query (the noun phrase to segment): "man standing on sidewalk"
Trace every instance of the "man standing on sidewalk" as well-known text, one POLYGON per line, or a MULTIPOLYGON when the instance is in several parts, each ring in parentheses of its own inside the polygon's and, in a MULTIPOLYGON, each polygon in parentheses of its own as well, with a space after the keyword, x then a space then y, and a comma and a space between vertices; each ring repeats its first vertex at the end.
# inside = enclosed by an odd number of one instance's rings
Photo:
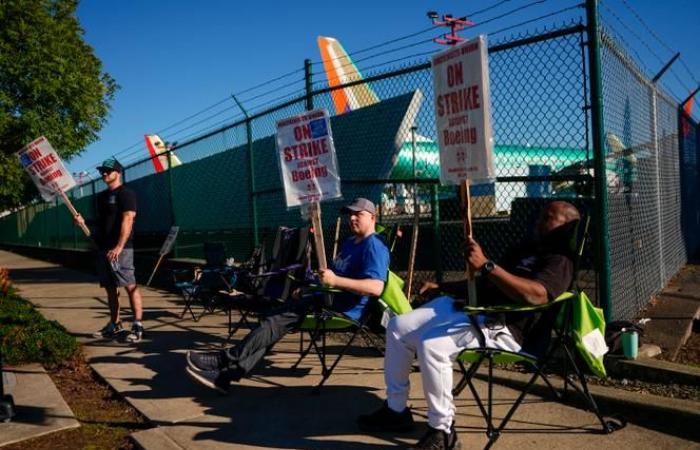
MULTIPOLYGON (((128 295, 134 318, 131 331, 126 338, 127 342, 136 343, 142 339, 144 331, 142 323, 142 298, 135 281, 133 256, 133 226, 136 215, 137 203, 135 193, 122 183, 123 166, 115 159, 107 159, 97 168, 108 189, 97 194, 97 210, 94 233, 97 246, 97 268, 100 284, 106 290, 110 312, 110 321, 100 330, 93 335, 99 338, 112 338, 124 331, 120 319, 119 287, 124 287, 128 295)), ((79 213, 75 218, 76 223, 86 223, 79 213)))

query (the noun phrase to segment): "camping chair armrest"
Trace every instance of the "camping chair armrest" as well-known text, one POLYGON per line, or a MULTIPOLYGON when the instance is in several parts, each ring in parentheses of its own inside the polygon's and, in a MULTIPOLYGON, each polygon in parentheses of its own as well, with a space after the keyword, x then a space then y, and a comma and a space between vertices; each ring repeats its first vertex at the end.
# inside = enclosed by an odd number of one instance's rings
POLYGON ((575 295, 575 293, 567 291, 562 294, 552 301, 541 305, 514 305, 510 304, 487 306, 482 307, 476 306, 470 306, 468 305, 463 308, 464 312, 469 315, 480 314, 495 314, 513 312, 531 312, 546 309, 559 302, 568 299, 575 295))
POLYGON ((329 293, 333 294, 346 292, 344 290, 323 285, 315 283, 311 283, 313 284, 307 284, 306 287, 312 291, 317 292, 325 293, 329 293))
POLYGON ((259 274, 250 274, 246 276, 253 278, 263 278, 287 273, 298 269, 303 266, 300 264, 292 264, 294 265, 287 266, 274 271, 267 272, 259 274))

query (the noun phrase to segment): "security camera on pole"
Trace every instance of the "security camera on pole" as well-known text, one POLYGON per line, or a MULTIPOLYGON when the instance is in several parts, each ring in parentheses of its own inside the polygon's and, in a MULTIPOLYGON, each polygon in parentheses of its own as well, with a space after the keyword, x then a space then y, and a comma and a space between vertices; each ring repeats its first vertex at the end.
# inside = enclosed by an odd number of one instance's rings
MULTIPOLYGON (((493 143, 491 122, 487 40, 485 34, 466 41, 455 33, 473 23, 464 18, 454 18, 450 15, 444 15, 441 22, 437 18, 437 13, 429 11, 428 16, 436 26, 448 26, 452 32, 434 41, 451 47, 433 56, 432 65, 435 105, 435 119, 440 153, 440 179, 442 185, 459 185, 463 215, 465 240, 469 241, 472 237, 470 185, 471 180, 486 180, 494 178, 493 161, 493 143)), ((467 263, 469 282, 468 296, 470 305, 476 305, 476 289, 473 274, 467 263)))
POLYGON ((288 208, 299 206, 307 206, 313 229, 314 245, 320 269, 325 270, 327 266, 321 219, 320 202, 341 197, 340 182, 328 111, 324 109, 318 109, 278 121, 276 139, 282 183, 284 187, 286 204, 288 208))

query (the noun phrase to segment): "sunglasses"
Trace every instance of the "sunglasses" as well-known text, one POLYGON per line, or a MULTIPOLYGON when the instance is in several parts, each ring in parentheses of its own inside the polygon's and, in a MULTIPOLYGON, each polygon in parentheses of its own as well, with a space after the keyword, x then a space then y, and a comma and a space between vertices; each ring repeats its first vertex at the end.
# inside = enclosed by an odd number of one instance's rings
POLYGON ((101 176, 103 176, 109 174, 113 172, 115 172, 115 170, 100 170, 99 172, 101 176))

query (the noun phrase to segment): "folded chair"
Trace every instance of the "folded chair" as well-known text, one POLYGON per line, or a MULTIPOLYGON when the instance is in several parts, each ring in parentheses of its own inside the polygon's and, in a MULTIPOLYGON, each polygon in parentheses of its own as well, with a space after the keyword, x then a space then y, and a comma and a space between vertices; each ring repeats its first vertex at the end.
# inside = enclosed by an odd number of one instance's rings
MULTIPOLYGON (((525 342, 519 353, 484 347, 463 350, 457 357, 462 376, 452 391, 455 397, 461 393, 465 387, 469 388, 486 422, 486 433, 489 439, 485 448, 491 448, 538 379, 542 379, 556 399, 562 400, 568 395, 570 387, 581 395, 589 410, 595 414, 601 425, 600 433, 611 433, 625 426, 625 421, 618 418, 605 419, 588 389, 584 372, 579 361, 583 360, 596 375, 606 376, 602 360, 605 350, 602 311, 592 307, 585 293, 577 287, 546 304, 535 306, 522 306, 466 307, 465 312, 476 327, 475 314, 493 315, 516 312, 525 314, 539 312, 549 316, 553 329, 539 342, 525 342), (499 424, 494 424, 493 407, 493 364, 508 364, 519 363, 529 366, 533 371, 531 377, 499 424), (474 376, 483 363, 488 365, 486 405, 478 393, 472 381, 474 376), (561 369, 565 386, 559 392, 545 374, 553 369, 561 369), (563 361, 557 361, 557 355, 563 356, 563 361), (599 327, 590 325, 595 322, 599 327)), ((579 227, 574 227, 572 243, 576 242, 574 273, 576 273, 583 250, 588 224, 586 217, 583 233, 579 233, 579 227)), ((572 285, 576 286, 576 276, 572 285)))
POLYGON ((278 306, 288 298, 295 286, 299 285, 306 277, 308 266, 310 250, 309 227, 294 228, 284 227, 278 227, 271 258, 266 264, 256 267, 251 271, 240 271, 235 273, 235 277, 229 289, 220 291, 222 304, 228 311, 228 337, 230 338, 242 325, 253 326, 249 318, 263 314, 273 307, 278 306), (233 324, 233 309, 239 313, 239 321, 233 324), (264 271, 259 268, 264 266, 264 271))
MULTIPOLYGON (((313 388, 313 393, 318 394, 321 388, 345 354, 358 335, 364 335, 370 343, 376 338, 367 325, 370 319, 372 311, 377 311, 371 307, 372 301, 376 301, 383 316, 382 322, 385 326, 392 315, 402 314, 411 310, 411 306, 403 291, 404 281, 397 275, 390 271, 381 297, 370 300, 364 309, 360 320, 356 320, 342 313, 334 311, 328 306, 320 303, 316 305, 314 313, 307 316, 299 328, 302 338, 300 342, 300 357, 291 368, 296 369, 305 357, 313 350, 318 357, 322 368, 322 380, 313 388), (330 332, 341 333, 350 333, 349 338, 343 345, 333 361, 329 363, 328 359, 327 336, 330 332), (304 333, 309 335, 308 343, 305 347, 303 337, 304 333)), ((323 291, 330 295, 332 305, 332 295, 341 291, 337 290, 332 289, 323 291)))
POLYGON ((174 270, 172 274, 175 287, 180 291, 185 304, 180 317, 184 317, 188 311, 196 323, 205 313, 214 311, 218 292, 223 289, 229 289, 231 284, 229 269, 225 264, 226 258, 226 252, 224 244, 219 242, 205 242, 202 247, 205 258, 205 263, 203 267, 196 267, 192 270, 174 270), (197 317, 192 306, 197 304, 201 305, 203 309, 202 313, 197 317))

